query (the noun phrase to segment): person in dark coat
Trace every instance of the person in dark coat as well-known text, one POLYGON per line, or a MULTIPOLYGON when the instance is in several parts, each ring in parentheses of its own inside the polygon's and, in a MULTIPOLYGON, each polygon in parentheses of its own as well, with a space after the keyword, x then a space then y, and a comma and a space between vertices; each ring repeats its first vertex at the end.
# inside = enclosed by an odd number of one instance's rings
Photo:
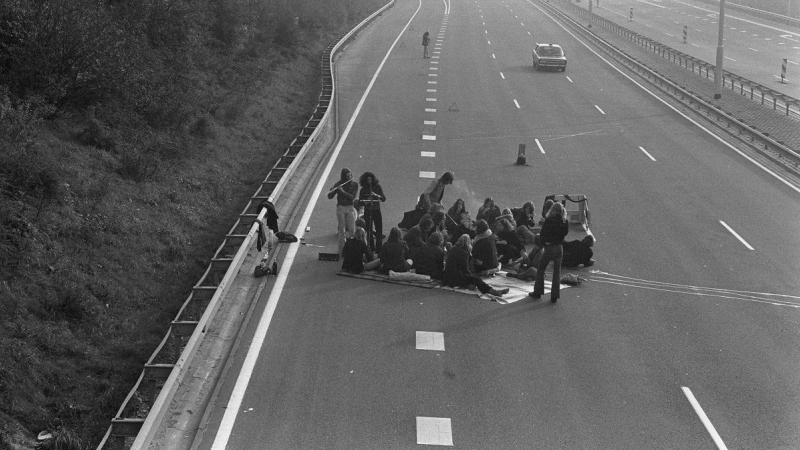
POLYGON ((359 184, 361 187, 359 194, 359 202, 363 207, 363 216, 366 223, 366 229, 368 237, 368 245, 377 252, 380 252, 383 239, 382 217, 380 203, 386 201, 386 197, 378 180, 372 172, 364 172, 359 179, 359 184))
POLYGON ((474 274, 471 269, 471 253, 472 247, 471 238, 465 234, 459 238, 457 242, 447 254, 445 268, 442 280, 443 284, 450 287, 468 288, 471 285, 476 286, 481 293, 488 294, 495 296, 501 296, 508 293, 509 289, 496 290, 486 283, 479 277, 474 274))
POLYGON ((593 253, 594 238, 592 235, 588 235, 581 240, 575 240, 563 243, 563 249, 564 253, 562 261, 562 266, 564 267, 575 268, 582 264, 585 267, 589 267, 593 265, 595 261, 592 259, 593 253))
POLYGON ((441 234, 437 232, 432 232, 427 241, 420 249, 416 259, 413 265, 417 274, 428 275, 433 279, 439 280, 443 277, 444 263, 444 252, 442 248, 442 244, 443 238, 441 234))
POLYGON ((529 201, 524 203, 521 208, 512 208, 511 211, 516 223, 518 237, 526 244, 532 244, 535 236, 534 228, 537 226, 534 206, 532 202, 529 201))
POLYGON ((396 272, 406 272, 410 269, 410 265, 407 261, 408 245, 401 239, 402 233, 398 227, 393 227, 390 231, 387 242, 383 244, 380 254, 381 267, 377 270, 384 274, 388 274, 390 270, 396 272))
POLYGON ((433 221, 429 218, 423 218, 420 223, 414 226, 405 233, 402 240, 408 245, 408 258, 415 260, 419 250, 427 240, 430 233, 433 227, 433 221))
POLYGON ((474 259, 474 265, 475 271, 479 274, 493 269, 497 269, 498 265, 496 241, 496 237, 489 228, 488 223, 484 220, 478 220, 476 227, 477 233, 472 245, 472 255, 474 259))
POLYGON ((362 227, 357 227, 353 238, 347 239, 342 252, 343 257, 342 270, 346 272, 357 274, 361 273, 365 270, 373 270, 379 267, 381 263, 379 259, 374 259, 374 255, 367 244, 365 231, 362 227))
POLYGON ((450 235, 452 240, 450 242, 454 245, 463 234, 467 234, 472 240, 476 234, 474 227, 474 225, 468 212, 462 212, 460 217, 455 219, 459 222, 456 227, 455 227, 450 235))
POLYGON ((542 257, 537 268, 536 278, 533 291, 529 295, 535 299, 539 299, 544 292, 544 281, 545 271, 550 262, 553 262, 553 271, 550 300, 554 303, 560 298, 560 272, 563 255, 563 249, 562 244, 569 230, 566 211, 561 203, 554 203, 549 209, 540 233, 540 239, 543 246, 543 252, 542 257))
POLYGON ((422 45, 424 48, 423 58, 430 58, 428 48, 430 41, 429 32, 425 31, 422 38, 422 45))

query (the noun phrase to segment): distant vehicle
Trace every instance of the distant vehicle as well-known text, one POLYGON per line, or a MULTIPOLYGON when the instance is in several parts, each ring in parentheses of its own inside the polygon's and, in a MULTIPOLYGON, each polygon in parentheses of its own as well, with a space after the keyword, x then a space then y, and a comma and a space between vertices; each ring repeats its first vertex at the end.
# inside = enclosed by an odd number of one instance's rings
POLYGON ((553 68, 557 70, 559 69, 564 72, 567 64, 567 60, 564 52, 560 46, 556 44, 537 44, 532 52, 533 62, 533 66, 537 71, 543 68, 553 68))

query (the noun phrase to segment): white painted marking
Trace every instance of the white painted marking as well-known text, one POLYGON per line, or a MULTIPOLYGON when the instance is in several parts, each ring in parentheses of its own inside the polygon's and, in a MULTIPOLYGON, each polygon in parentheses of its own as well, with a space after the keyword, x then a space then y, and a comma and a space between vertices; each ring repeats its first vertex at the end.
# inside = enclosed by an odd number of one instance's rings
POLYGON ((485 30, 485 34, 488 34, 488 30, 485 30))
POLYGON ((545 152, 539 140, 537 139, 535 139, 535 142, 537 146, 542 154, 545 154, 545 152))
POLYGON ((675 36, 669 33, 665 33, 666 35, 671 37, 675 37, 675 36))
POLYGON ((435 152, 426 151, 422 151, 421 154, 422 157, 435 157, 435 152))
POLYGON ((437 140, 436 139, 436 136, 434 135, 422 135, 422 140, 433 141, 437 140))
POLYGON ((417 417, 417 444, 428 445, 453 445, 453 431, 451 427, 449 418, 439 417, 417 417))
POLYGON ((568 76, 566 76, 567 80, 572 83, 574 81, 568 76))
POLYGON ((682 387, 682 390, 707 430, 717 446, 719 450, 727 450, 726 446, 698 402, 688 387, 682 387))
POLYGON ((691 43, 689 44, 695 47, 700 48, 700 45, 693 43, 691 43))
POLYGON ((787 62, 794 65, 798 65, 798 62, 793 61, 789 60, 787 60, 787 62))
POLYGON ((531 32, 529 31, 526 33, 529 35, 531 35, 531 32))
POLYGON ((437 74, 428 74, 429 77, 436 77, 439 75, 437 74))
POLYGON ((657 160, 642 147, 640 145, 639 149, 647 155, 652 161, 656 161, 657 160))
POLYGON ((430 120, 424 120, 424 125, 436 125, 436 121, 430 120))
POLYGON ((496 59, 496 58, 495 54, 492 54, 492 58, 495 59, 496 59))
POLYGON ((520 109, 520 106, 516 99, 513 100, 513 101, 517 108, 520 109))
POLYGON ((500 71, 500 75, 502 79, 505 79, 505 77, 502 71, 501 73, 500 71))
POLYGON ((750 250, 754 250, 754 248, 748 243, 737 233, 729 226, 723 221, 718 221, 732 234, 744 245, 750 250))
POLYGON ((435 172, 421 171, 419 173, 419 177, 422 178, 436 178, 436 174, 435 172))
POLYGON ((731 58, 727 56, 725 56, 723 57, 734 62, 736 62, 736 60, 731 58))
POLYGON ((445 351, 444 335, 440 332, 436 332, 416 331, 416 349, 419 350, 445 351))
MULTIPOLYGON (((249 346, 228 402, 225 408, 225 412, 217 429, 217 433, 211 446, 212 450, 226 450, 230 436, 240 410, 242 402, 279 301, 298 250, 300 246, 295 243, 290 245, 284 257, 281 270, 276 279, 249 346)), ((391 45, 365 90, 339 140, 312 194, 298 226, 294 233, 299 239, 303 237, 312 213, 335 163, 364 104, 391 53, 422 7, 421 0, 417 9, 391 45)))
POLYGON ((438 100, 435 98, 426 98, 425 100, 429 102, 434 102, 438 100))
MULTIPOLYGON (((439 64, 439 62, 437 61, 431 61, 431 64, 439 64)), ((436 70, 438 70, 437 68, 436 70)))
POLYGON ((436 81, 428 81, 427 84, 433 85, 437 85, 439 83, 436 81))
POLYGON ((595 107, 601 114, 605 115, 606 113, 597 105, 595 105, 595 107))
POLYGON ((437 71, 440 70, 436 67, 430 67, 429 70, 437 71))
POLYGON ((758 52, 758 50, 753 48, 749 48, 748 46, 748 49, 754 51, 754 52, 758 52))
POLYGON ((428 113, 436 113, 437 111, 437 109, 433 108, 425 108, 425 110, 424 111, 428 113))

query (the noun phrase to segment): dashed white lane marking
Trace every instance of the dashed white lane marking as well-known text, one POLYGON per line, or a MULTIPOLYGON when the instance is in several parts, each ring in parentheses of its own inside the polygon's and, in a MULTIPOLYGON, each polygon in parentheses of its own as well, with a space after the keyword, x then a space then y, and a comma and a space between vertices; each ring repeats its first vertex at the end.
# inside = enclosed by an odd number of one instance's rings
POLYGON ((432 73, 427 75, 430 77, 436 77, 439 75, 437 74, 432 73))
POLYGON ((513 100, 513 101, 517 108, 520 109, 520 106, 516 99, 513 100))
POLYGON ((531 35, 531 32, 529 31, 526 33, 529 35, 531 35))
POLYGON ((723 226, 741 242, 746 247, 750 250, 754 250, 754 248, 748 243, 737 233, 729 226, 723 221, 719 221, 723 226))
POLYGON ((416 349, 422 350, 445 351, 444 336, 442 332, 436 332, 416 331, 416 349))
POLYGON ((754 52, 758 52, 758 50, 753 48, 749 48, 748 46, 748 49, 754 51, 754 52))
POLYGON ((440 70, 436 67, 430 67, 429 70, 437 71, 440 70))
POLYGON ((700 48, 700 45, 693 43, 691 43, 689 44, 695 47, 700 48))
MULTIPOLYGON (((431 64, 439 64, 439 62, 437 61, 431 61, 431 64)), ((438 70, 437 68, 436 70, 438 70)))
POLYGON ((438 100, 435 98, 426 98, 425 100, 429 102, 435 102, 438 100))
POLYGON ((487 44, 490 45, 491 45, 491 41, 488 41, 487 39, 487 44))
POLYGON ((681 387, 684 393, 707 430, 717 446, 719 450, 727 450, 726 446, 698 402, 688 387, 681 387))
POLYGON ((422 135, 422 139, 425 140, 430 141, 434 141, 436 140, 436 136, 434 135, 422 135))
POLYGON ((655 162, 656 160, 653 156, 642 147, 640 145, 639 149, 647 155, 651 160, 655 162))
POLYGON ((433 85, 437 85, 437 81, 428 81, 427 84, 433 85))
POLYGON ((542 154, 545 154, 545 152, 539 140, 537 139, 535 139, 535 142, 537 146, 542 154))
POLYGON ((428 113, 436 113, 437 111, 437 109, 435 108, 425 108, 425 110, 424 111, 428 113))
POLYGON ((423 151, 421 151, 421 157, 435 157, 435 152, 423 151))
POLYGON ((736 62, 736 60, 727 56, 724 56, 724 58, 734 62, 736 62))
POLYGON ((567 80, 572 83, 574 81, 568 76, 566 76, 567 80))
POLYGON ((492 54, 492 58, 495 59, 496 59, 496 55, 494 54, 492 54))
POLYGON ((424 123, 424 125, 436 125, 436 121, 434 120, 425 120, 424 123))
POLYGON ((606 113, 597 105, 595 105, 595 107, 601 114, 605 115, 606 113))
POLYGON ((500 71, 500 75, 502 79, 505 79, 505 77, 502 71, 501 73, 500 71))
POLYGON ((421 417, 416 417, 417 433, 417 444, 428 445, 434 445, 453 446, 451 422, 451 418, 421 417))
POLYGON ((424 171, 420 171, 419 173, 419 177, 422 178, 436 178, 436 173, 434 172, 424 171))

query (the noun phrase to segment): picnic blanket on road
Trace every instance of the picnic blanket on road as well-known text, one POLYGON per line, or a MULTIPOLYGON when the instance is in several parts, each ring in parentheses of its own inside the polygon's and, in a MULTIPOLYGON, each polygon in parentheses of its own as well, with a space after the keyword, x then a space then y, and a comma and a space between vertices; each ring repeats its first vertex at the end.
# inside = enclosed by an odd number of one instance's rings
MULTIPOLYGON (((443 289, 476 296, 486 300, 496 301, 498 303, 504 305, 517 302, 526 298, 533 289, 533 283, 514 278, 506 277, 506 273, 501 271, 491 277, 482 278, 486 283, 496 289, 503 289, 508 288, 509 292, 502 297, 493 296, 488 294, 482 294, 476 290, 471 290, 463 288, 454 288, 443 286, 438 280, 421 280, 417 281, 409 280, 397 280, 391 279, 389 275, 385 275, 381 274, 376 271, 370 271, 359 274, 355 274, 347 272, 339 272, 338 275, 343 276, 385 282, 431 289, 443 289)), ((550 293, 551 285, 550 281, 545 280, 545 296, 550 293)), ((567 289, 570 286, 561 284, 561 290, 567 289)))

